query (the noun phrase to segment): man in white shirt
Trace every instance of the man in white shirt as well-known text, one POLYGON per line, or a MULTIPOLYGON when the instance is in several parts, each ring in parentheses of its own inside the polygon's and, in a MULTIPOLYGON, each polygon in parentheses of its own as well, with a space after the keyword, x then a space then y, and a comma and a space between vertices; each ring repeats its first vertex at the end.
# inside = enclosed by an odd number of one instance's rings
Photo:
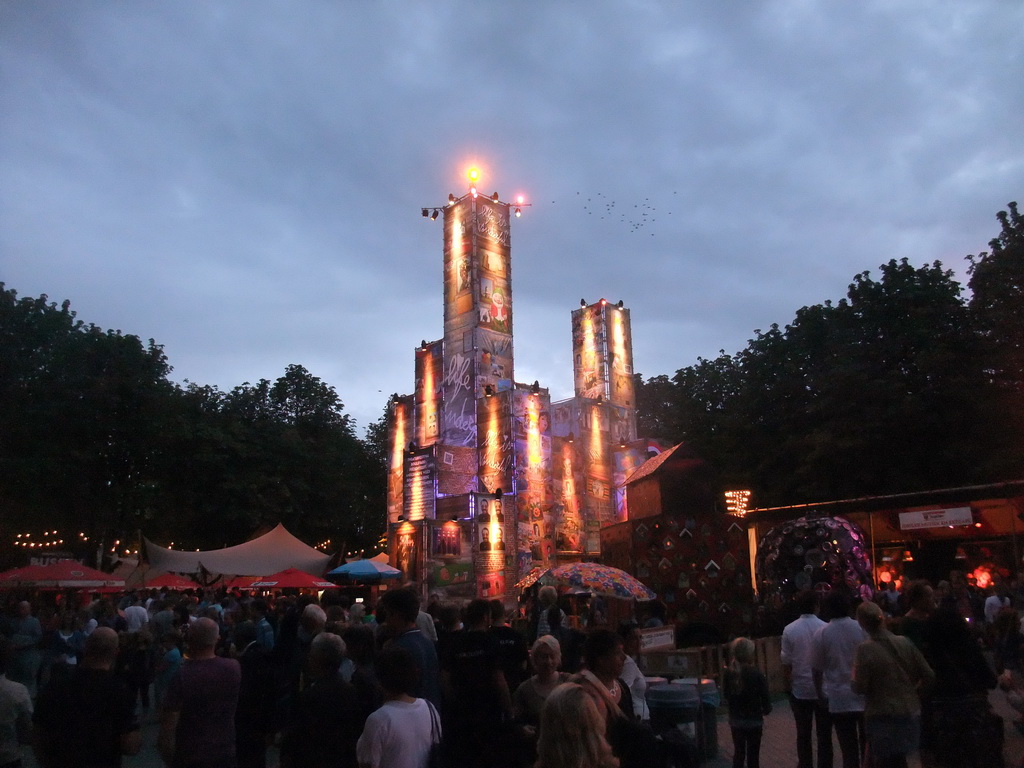
POLYGON ((990 587, 990 593, 984 603, 984 613, 986 625, 994 625, 1001 609, 1010 607, 1011 603, 1010 598, 1006 595, 1002 585, 994 586, 990 587))
POLYGON ((811 662, 819 698, 827 698, 829 713, 839 742, 844 768, 859 768, 864 750, 863 718, 865 705, 863 697, 853 692, 851 685, 852 671, 857 647, 868 638, 867 634, 851 616, 852 601, 850 595, 841 588, 828 593, 824 600, 824 611, 829 619, 828 624, 816 631, 811 662))
POLYGON ((132 603, 124 609, 124 615, 128 633, 135 633, 140 631, 149 622, 149 614, 142 602, 143 598, 139 595, 135 595, 132 600, 132 603))
POLYGON ((811 661, 816 633, 826 626, 826 622, 817 617, 816 612, 818 602, 816 593, 806 589, 795 596, 794 603, 801 616, 784 628, 781 641, 781 656, 782 668, 796 726, 798 768, 813 768, 812 729, 816 723, 818 768, 833 768, 832 725, 827 703, 819 698, 815 684, 811 661))

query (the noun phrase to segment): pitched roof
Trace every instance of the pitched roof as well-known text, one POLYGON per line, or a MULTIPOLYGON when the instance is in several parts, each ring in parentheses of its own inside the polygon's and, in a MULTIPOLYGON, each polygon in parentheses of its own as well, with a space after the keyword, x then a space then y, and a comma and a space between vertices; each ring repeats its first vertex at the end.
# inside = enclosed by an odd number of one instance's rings
POLYGON ((196 573, 203 569, 210 573, 252 576, 261 576, 292 568, 314 574, 323 574, 332 556, 307 545, 288 532, 280 523, 274 529, 262 536, 242 544, 217 550, 194 552, 183 552, 160 547, 145 539, 146 557, 152 567, 159 570, 175 573, 196 573))
POLYGON ((641 465, 626 479, 625 484, 628 485, 655 474, 669 458, 685 445, 681 443, 666 450, 649 459, 641 465))

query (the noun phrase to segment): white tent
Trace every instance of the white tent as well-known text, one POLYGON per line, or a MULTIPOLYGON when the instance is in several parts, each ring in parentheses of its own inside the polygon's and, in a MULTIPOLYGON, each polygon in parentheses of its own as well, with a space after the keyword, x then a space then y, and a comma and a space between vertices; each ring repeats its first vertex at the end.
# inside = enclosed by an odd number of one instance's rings
POLYGON ((239 576, 262 576, 293 568, 315 575, 322 575, 327 569, 331 556, 307 545, 288 532, 283 525, 278 524, 274 529, 262 536, 242 544, 217 550, 193 552, 178 551, 160 547, 145 539, 146 559, 155 571, 194 574, 203 570, 212 574, 227 574, 239 576))

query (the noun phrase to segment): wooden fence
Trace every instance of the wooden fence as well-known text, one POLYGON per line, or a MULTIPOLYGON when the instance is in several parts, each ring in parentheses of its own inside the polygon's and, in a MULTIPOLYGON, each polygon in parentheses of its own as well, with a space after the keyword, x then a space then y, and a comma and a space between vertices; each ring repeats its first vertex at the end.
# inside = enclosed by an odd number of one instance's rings
MULTIPOLYGON (((694 677, 714 679, 721 690, 723 671, 729 660, 728 644, 676 649, 646 651, 641 657, 641 668, 646 675, 673 678, 685 678, 694 677)), ((783 678, 780 656, 782 638, 775 636, 755 639, 755 664, 766 676, 770 690, 773 695, 784 693, 783 678)))

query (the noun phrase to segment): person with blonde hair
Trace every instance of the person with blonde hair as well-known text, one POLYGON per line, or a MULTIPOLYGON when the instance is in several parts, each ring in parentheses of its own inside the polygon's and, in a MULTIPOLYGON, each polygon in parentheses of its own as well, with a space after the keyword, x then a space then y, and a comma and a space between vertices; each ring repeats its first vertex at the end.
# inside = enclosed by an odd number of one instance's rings
POLYGON ((870 639, 857 647, 852 678, 852 689, 865 697, 865 728, 872 764, 876 768, 906 768, 908 754, 918 750, 920 730, 920 693, 930 687, 935 679, 935 673, 919 650, 908 638, 894 635, 885 628, 885 616, 877 604, 866 602, 857 607, 857 620, 870 639))
POLYGON ((538 749, 538 760, 534 768, 618 768, 619 760, 613 756, 611 748, 604 735, 604 721, 591 696, 580 685, 573 683, 564 683, 557 686, 547 698, 542 710, 538 749))
POLYGON ((729 721, 734 747, 733 768, 759 768, 759 753, 763 730, 763 717, 772 711, 769 691, 765 675, 754 666, 755 654, 755 644, 748 638, 738 637, 730 643, 731 662, 724 676, 724 692, 729 711, 729 721))
POLYGON ((551 635, 544 635, 534 642, 530 652, 530 661, 535 674, 517 686, 512 699, 513 715, 522 749, 528 754, 535 754, 541 715, 545 701, 555 688, 568 680, 569 674, 559 671, 561 663, 561 652, 559 642, 551 635))

